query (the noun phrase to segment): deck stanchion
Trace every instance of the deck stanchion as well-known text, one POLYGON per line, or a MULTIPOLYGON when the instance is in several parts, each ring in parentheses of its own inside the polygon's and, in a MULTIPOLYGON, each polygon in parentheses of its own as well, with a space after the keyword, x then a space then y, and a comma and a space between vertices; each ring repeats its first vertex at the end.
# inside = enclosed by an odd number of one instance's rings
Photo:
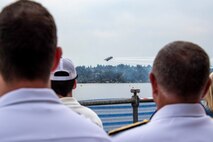
POLYGON ((133 100, 131 104, 133 109, 133 120, 134 124, 136 122, 138 122, 138 109, 140 102, 140 100, 137 94, 138 93, 140 93, 140 89, 131 89, 130 92, 133 93, 132 100, 133 100))

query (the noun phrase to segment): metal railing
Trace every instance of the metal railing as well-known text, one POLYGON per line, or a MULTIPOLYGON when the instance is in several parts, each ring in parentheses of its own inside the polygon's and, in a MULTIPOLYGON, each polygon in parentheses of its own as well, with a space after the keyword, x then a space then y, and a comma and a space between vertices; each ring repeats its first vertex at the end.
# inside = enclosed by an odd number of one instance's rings
POLYGON ((80 104, 86 106, 103 105, 122 104, 127 104, 131 103, 133 111, 133 123, 138 122, 138 108, 140 103, 153 102, 153 99, 140 99, 137 94, 140 93, 140 89, 131 89, 130 92, 134 94, 133 95, 131 98, 127 99, 123 99, 107 100, 99 100, 83 101, 79 101, 80 104))

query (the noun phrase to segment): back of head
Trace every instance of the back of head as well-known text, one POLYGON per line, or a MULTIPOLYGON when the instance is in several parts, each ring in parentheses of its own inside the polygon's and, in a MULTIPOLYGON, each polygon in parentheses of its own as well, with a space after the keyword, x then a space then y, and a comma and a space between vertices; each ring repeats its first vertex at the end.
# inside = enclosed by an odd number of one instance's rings
POLYGON ((56 48, 57 39, 56 34, 56 26, 53 18, 49 12, 41 5, 35 2, 26 0, 20 0, 4 8, 0 14, 0 72, 3 78, 6 82, 10 82, 15 79, 34 80, 38 79, 48 81, 50 72, 52 65, 56 48))
POLYGON ((176 96, 184 98, 191 97, 200 97, 200 94, 203 88, 207 82, 209 74, 209 66, 210 68, 209 58, 205 51, 200 47, 194 43, 181 41, 177 41, 168 44, 163 48, 160 50, 154 61, 153 66, 153 73, 155 76, 158 84, 159 84, 167 91, 173 94, 176 94, 176 96))
POLYGON ((50 78, 51 82, 51 88, 59 95, 63 97, 65 97, 72 91, 75 81, 75 80, 77 77, 77 73, 74 65, 72 61, 66 58, 62 58, 61 57, 60 62, 56 70, 52 73, 51 74, 50 78))

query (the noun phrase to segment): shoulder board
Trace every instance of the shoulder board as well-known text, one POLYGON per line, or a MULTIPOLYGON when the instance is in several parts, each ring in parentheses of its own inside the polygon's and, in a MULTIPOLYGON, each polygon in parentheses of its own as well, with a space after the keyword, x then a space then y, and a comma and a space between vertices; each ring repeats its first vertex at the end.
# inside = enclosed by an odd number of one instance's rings
POLYGON ((111 136, 112 136, 118 133, 122 132, 126 130, 130 130, 129 129, 137 127, 148 123, 150 121, 148 120, 144 119, 146 120, 144 120, 140 122, 138 122, 124 126, 123 126, 119 128, 117 128, 108 132, 108 135, 111 136))

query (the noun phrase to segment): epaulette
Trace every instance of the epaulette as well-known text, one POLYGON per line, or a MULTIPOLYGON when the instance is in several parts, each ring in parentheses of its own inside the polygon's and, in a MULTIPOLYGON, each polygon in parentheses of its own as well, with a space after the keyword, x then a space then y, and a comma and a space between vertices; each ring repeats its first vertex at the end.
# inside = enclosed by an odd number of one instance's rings
POLYGON ((108 135, 111 136, 115 135, 116 134, 130 129, 133 128, 146 124, 150 121, 148 120, 144 119, 146 120, 144 120, 140 122, 138 122, 124 126, 123 126, 119 128, 117 128, 108 132, 108 135))

